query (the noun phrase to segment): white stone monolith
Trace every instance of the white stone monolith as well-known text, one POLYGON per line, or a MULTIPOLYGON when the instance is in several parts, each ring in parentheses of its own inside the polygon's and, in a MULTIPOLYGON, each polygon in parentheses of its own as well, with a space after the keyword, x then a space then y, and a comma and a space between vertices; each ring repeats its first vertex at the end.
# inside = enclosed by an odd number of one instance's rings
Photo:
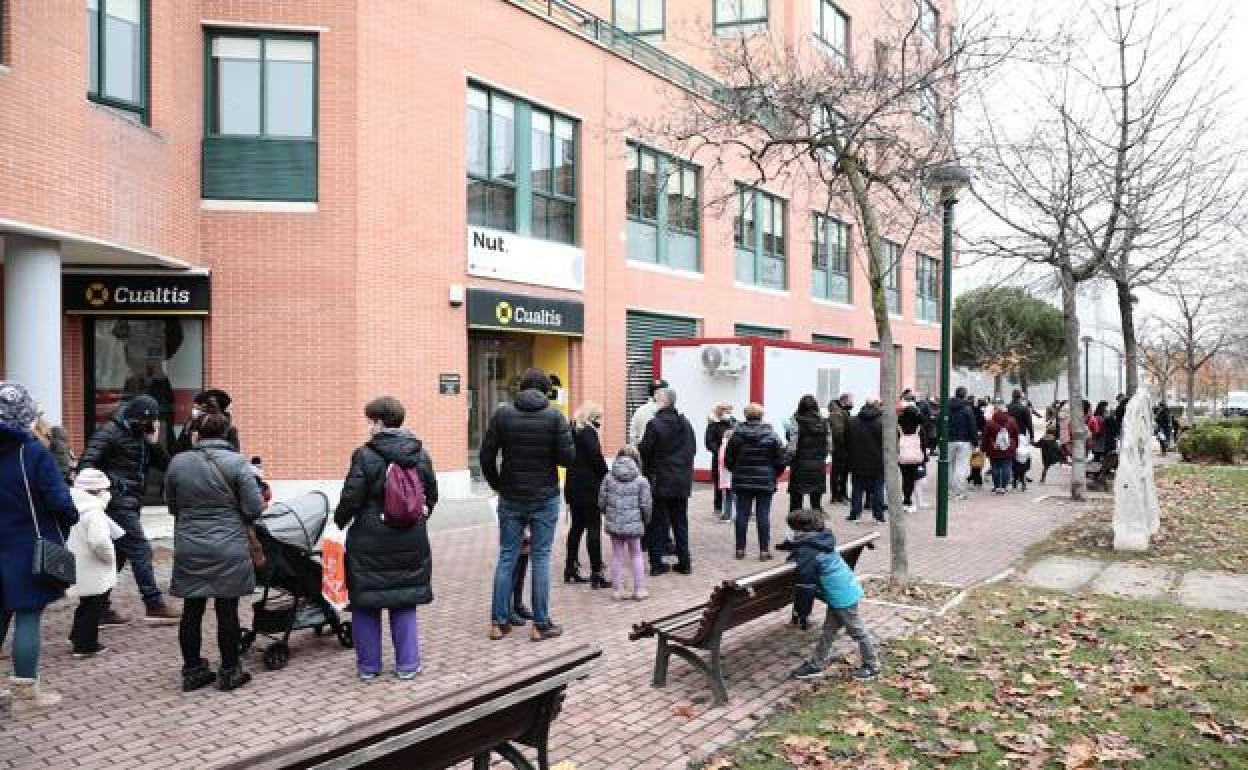
POLYGON ((1113 525, 1115 550, 1146 551, 1150 545, 1150 537, 1160 529, 1160 509, 1154 479, 1152 398, 1146 388, 1140 387, 1128 403, 1120 431, 1119 458, 1114 484, 1114 504, 1113 525))

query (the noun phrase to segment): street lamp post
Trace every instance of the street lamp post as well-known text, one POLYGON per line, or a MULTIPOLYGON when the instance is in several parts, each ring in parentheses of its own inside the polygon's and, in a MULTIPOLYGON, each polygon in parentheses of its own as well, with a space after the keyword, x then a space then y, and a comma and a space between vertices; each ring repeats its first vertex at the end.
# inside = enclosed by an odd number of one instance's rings
POLYGON ((1090 346, 1093 340, 1091 336, 1086 335, 1081 338, 1083 343, 1084 350, 1085 364, 1084 378, 1082 391, 1086 400, 1091 400, 1090 377, 1090 346))
POLYGON ((948 506, 950 471, 949 448, 949 410, 952 344, 952 278, 954 210, 958 194, 971 184, 970 171, 953 162, 945 162, 929 170, 925 184, 930 191, 939 194, 943 209, 942 249, 941 320, 941 363, 938 474, 936 530, 937 537, 946 537, 948 532, 948 506))

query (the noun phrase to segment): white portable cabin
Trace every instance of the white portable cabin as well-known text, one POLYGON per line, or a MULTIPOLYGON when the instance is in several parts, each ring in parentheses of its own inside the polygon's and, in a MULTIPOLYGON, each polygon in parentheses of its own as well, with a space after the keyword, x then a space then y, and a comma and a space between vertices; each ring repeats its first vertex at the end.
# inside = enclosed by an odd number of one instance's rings
POLYGON ((665 379, 678 395, 677 408, 691 420, 699 444, 695 460, 695 476, 703 481, 709 477, 712 459, 702 442, 712 406, 720 400, 734 405, 734 414, 740 421, 746 404, 757 401, 765 408, 765 418, 783 439, 785 423, 794 412, 799 399, 806 394, 814 395, 823 409, 842 393, 853 393, 856 406, 868 398, 878 398, 880 377, 879 352, 759 337, 697 338, 655 340, 652 365, 656 378, 665 379))

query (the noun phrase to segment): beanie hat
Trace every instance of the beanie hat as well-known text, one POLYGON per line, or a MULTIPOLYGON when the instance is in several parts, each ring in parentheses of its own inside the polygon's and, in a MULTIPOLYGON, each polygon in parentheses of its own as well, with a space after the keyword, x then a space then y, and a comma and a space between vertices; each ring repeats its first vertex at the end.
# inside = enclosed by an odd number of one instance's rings
POLYGON ((11 381, 2 381, 0 385, 0 422, 14 423, 24 428, 28 428, 34 424, 39 416, 37 407, 28 390, 19 383, 11 381))
POLYGON ((106 474, 99 470, 94 468, 85 468, 77 476, 74 481, 73 488, 85 491, 96 491, 111 489, 111 481, 106 474))
POLYGON ((159 415, 159 404, 155 399, 147 395, 139 395, 130 401, 125 407, 123 414, 124 418, 128 420, 157 419, 159 415))

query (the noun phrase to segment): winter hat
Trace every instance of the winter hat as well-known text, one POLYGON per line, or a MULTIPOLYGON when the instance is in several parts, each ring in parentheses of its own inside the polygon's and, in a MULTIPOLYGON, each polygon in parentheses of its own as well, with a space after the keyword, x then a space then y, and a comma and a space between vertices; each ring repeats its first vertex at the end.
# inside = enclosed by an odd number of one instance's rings
POLYGON ((24 428, 28 428, 34 424, 39 416, 38 409, 28 390, 19 383, 11 381, 2 381, 0 385, 0 422, 14 423, 24 428))
POLYGON ((75 478, 73 488, 89 492, 106 490, 111 488, 111 482, 107 475, 95 468, 85 468, 75 478))
POLYGON ((124 418, 128 420, 157 419, 159 415, 159 404, 155 399, 147 395, 139 395, 130 401, 126 406, 123 413, 124 418))

